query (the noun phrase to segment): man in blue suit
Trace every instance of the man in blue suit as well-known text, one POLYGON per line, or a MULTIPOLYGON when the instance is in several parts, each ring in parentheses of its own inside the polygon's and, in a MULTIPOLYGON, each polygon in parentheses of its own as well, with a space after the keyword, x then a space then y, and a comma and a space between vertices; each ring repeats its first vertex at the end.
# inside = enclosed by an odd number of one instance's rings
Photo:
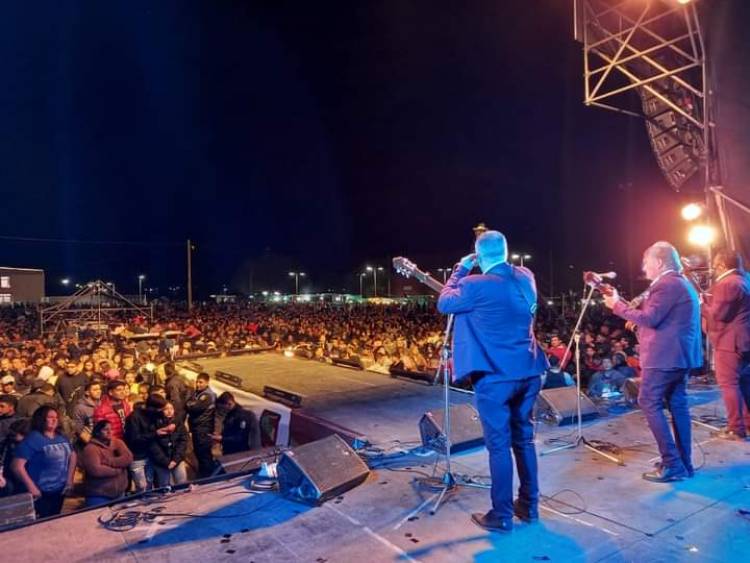
POLYGON ((697 291, 683 275, 679 255, 674 247, 666 242, 657 242, 646 250, 643 257, 643 271, 651 283, 644 299, 636 309, 622 300, 616 290, 604 300, 615 314, 637 325, 640 345, 640 358, 642 377, 638 401, 658 445, 662 460, 655 470, 643 474, 644 479, 654 482, 671 482, 694 476, 691 458, 691 422, 686 393, 687 379, 690 371, 703 365, 700 305, 697 291), (663 410, 665 405, 672 414, 673 437, 663 410))
POLYGON ((485 231, 476 238, 475 253, 462 258, 441 293, 438 302, 439 312, 455 315, 453 342, 453 376, 455 381, 471 379, 474 386, 476 403, 483 429, 490 462, 492 509, 485 514, 472 514, 472 520, 483 528, 499 531, 512 531, 514 515, 526 521, 537 521, 539 497, 536 456, 531 418, 534 404, 541 387, 541 375, 549 365, 534 336, 533 327, 537 296, 534 276, 530 270, 507 263, 507 241, 498 231, 485 231), (513 469, 510 450, 512 446, 520 482, 517 502, 513 502, 513 469), (483 274, 469 275, 476 264, 483 274))

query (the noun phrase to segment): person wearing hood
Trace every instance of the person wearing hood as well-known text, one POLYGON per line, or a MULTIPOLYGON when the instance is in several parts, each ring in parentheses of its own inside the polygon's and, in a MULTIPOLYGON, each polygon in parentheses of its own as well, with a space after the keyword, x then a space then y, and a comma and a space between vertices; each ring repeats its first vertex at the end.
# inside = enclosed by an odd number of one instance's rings
POLYGON ((101 420, 94 425, 91 441, 84 447, 81 457, 81 464, 86 474, 84 482, 86 507, 108 503, 113 499, 123 496, 127 491, 129 482, 128 475, 128 466, 133 462, 133 455, 123 441, 112 436, 112 425, 106 420, 101 420))

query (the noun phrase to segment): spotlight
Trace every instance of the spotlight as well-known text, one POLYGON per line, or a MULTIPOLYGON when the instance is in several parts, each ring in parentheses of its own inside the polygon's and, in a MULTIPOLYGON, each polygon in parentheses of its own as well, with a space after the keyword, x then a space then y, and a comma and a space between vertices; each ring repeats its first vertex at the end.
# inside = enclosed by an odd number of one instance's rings
POLYGON ((704 206, 700 204, 696 203, 691 203, 684 206, 681 211, 682 218, 687 221, 692 221, 698 218, 702 215, 704 210, 704 206))
POLYGON ((705 225, 696 225, 691 228, 688 235, 688 239, 691 244, 703 247, 708 247, 715 241, 717 233, 715 228, 705 225))
POLYGON ((693 0, 677 0, 678 3, 682 5, 686 5, 690 3, 693 0))

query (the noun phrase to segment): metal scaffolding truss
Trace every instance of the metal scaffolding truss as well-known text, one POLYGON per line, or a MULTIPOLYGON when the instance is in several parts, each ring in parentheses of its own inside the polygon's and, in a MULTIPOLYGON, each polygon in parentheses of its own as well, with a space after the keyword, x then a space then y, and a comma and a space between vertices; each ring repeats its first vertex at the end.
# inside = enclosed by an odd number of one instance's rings
POLYGON ((42 334, 54 333, 69 326, 82 327, 88 325, 94 325, 100 330, 109 325, 118 323, 127 317, 140 316, 153 320, 153 308, 139 306, 116 291, 113 286, 102 281, 98 280, 85 284, 62 302, 40 308, 40 329, 42 334))
POLYGON ((637 114, 626 107, 614 105, 618 96, 632 90, 642 88, 699 128, 704 129, 703 112, 687 101, 676 101, 668 94, 672 90, 685 91, 701 103, 705 98, 705 61, 703 44, 695 2, 682 5, 675 0, 584 0, 576 5, 584 11, 576 20, 584 26, 578 31, 583 37, 585 69, 585 104, 637 114))
POLYGON ((705 174, 704 186, 711 182, 713 153, 710 126, 705 48, 695 0, 684 4, 674 0, 575 0, 575 35, 584 45, 584 104, 645 118, 650 139, 660 165, 671 185, 677 189, 702 169, 705 174), (634 103, 632 92, 640 96, 640 108, 634 103))

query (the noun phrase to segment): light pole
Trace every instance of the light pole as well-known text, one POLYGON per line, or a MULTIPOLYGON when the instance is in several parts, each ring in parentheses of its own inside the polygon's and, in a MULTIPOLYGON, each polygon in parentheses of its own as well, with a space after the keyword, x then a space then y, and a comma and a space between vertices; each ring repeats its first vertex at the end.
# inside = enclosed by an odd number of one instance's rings
POLYGON ((377 272, 380 271, 384 271, 384 268, 375 266, 375 267, 371 266, 367 266, 365 271, 372 272, 373 272, 374 282, 374 297, 377 297, 377 272))
POLYGON ((524 265, 525 261, 529 260, 533 257, 529 254, 519 254, 515 253, 510 256, 513 261, 520 260, 520 266, 524 268, 524 265))
POLYGON ((144 274, 139 274, 138 277, 138 288, 139 300, 141 304, 145 304, 144 303, 142 288, 142 284, 146 277, 144 274))
POLYGON ((299 295, 299 288, 298 284, 299 280, 299 277, 305 277, 307 273, 301 272, 289 272, 288 275, 295 278, 295 295, 299 295))
POLYGON ((359 279, 360 297, 363 297, 363 280, 366 275, 366 271, 358 274, 359 279))
POLYGON ((437 272, 443 273, 442 274, 443 280, 443 284, 447 283, 447 278, 449 273, 452 272, 452 268, 437 268, 437 272))

